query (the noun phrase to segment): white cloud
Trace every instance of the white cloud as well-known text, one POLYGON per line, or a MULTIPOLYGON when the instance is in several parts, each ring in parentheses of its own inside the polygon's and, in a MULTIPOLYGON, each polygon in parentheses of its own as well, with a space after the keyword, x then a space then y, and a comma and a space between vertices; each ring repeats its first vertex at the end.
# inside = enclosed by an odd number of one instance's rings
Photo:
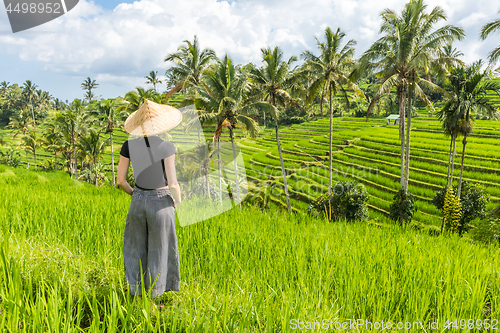
MULTIPOLYGON (((32 33, 0 34, 0 61, 2 53, 16 54, 22 60, 39 63, 40 67, 48 71, 84 77, 91 76, 116 85, 125 91, 134 87, 151 70, 158 70, 161 76, 169 65, 163 61, 167 54, 175 51, 184 39, 192 41, 196 33, 202 47, 211 47, 220 57, 227 53, 238 63, 249 62, 260 63, 260 48, 279 46, 283 49, 285 58, 296 55, 307 49, 317 54, 317 46, 314 37, 323 40, 324 30, 328 25, 335 31, 339 26, 346 35, 345 42, 351 38, 357 41, 356 56, 361 55, 379 36, 380 14, 386 7, 400 13, 405 0, 389 0, 382 3, 368 0, 322 0, 314 2, 295 0, 220 2, 213 0, 176 1, 172 0, 144 0, 120 4, 113 10, 106 10, 92 2, 81 0, 75 8, 66 15, 39 27, 31 29, 32 33)), ((428 0, 428 10, 437 5, 441 6, 448 16, 447 24, 461 25, 468 35, 466 40, 456 45, 465 55, 464 60, 471 61, 479 57, 486 58, 487 52, 500 43, 498 35, 483 42, 478 39, 479 29, 484 23, 498 16, 496 12, 500 7, 494 0, 474 2, 462 0, 428 0)), ((4 16, 0 16, 0 27, 7 27, 4 16)), ((30 77, 28 72, 20 81, 30 77)))

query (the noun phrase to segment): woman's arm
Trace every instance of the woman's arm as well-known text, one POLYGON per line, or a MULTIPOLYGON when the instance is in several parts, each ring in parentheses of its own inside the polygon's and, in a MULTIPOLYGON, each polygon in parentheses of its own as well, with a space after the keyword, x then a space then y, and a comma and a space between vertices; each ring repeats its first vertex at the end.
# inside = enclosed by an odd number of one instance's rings
POLYGON ((174 200, 174 207, 181 203, 181 196, 180 187, 178 183, 176 175, 175 162, 175 154, 174 154, 164 159, 165 171, 168 182, 168 186, 173 196, 174 200))
POLYGON ((128 183, 126 179, 127 174, 130 162, 130 159, 120 155, 120 158, 118 166, 117 179, 117 185, 121 188, 127 193, 131 195, 132 195, 133 191, 133 189, 128 183))

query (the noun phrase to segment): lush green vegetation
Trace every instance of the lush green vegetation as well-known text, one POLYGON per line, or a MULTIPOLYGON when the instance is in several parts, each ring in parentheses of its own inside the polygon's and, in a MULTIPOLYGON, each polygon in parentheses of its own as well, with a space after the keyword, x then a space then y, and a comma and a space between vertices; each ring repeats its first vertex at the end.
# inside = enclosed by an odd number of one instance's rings
MULTIPOLYGON (((481 71, 481 61, 466 67, 451 42, 464 37, 463 30, 456 26, 434 27, 447 16, 437 7, 428 14, 422 0, 410 0, 399 14, 390 10, 383 12, 382 36, 358 59, 353 59, 355 40, 344 41, 343 31, 326 28, 316 51, 303 51, 303 65, 292 68, 298 56, 285 60, 279 46, 262 49, 262 65, 235 65, 228 54, 219 59, 211 49, 200 50, 196 36, 164 59, 174 65, 167 70, 167 91, 156 91, 161 81, 154 70, 146 78, 152 89, 138 88, 114 99, 96 100, 94 92, 100 85, 89 77, 81 84, 86 99, 63 103, 28 80, 22 85, 0 82, 0 163, 0 185, 3 190, 0 202, 0 284, 0 331, 130 332, 143 331, 196 332, 279 332, 291 329, 291 321, 344 320, 355 318, 373 321, 433 321, 459 318, 499 319, 498 206, 500 199, 500 123, 496 120, 500 99, 500 81, 491 70, 481 71), (129 135, 123 131, 123 121, 146 100, 184 108, 184 122, 162 138, 176 142, 178 179, 183 179, 183 197, 200 192, 213 198, 218 194, 215 143, 223 143, 220 152, 225 165, 241 150, 245 168, 228 167, 227 174, 237 180, 226 182, 246 195, 242 210, 231 210, 201 223, 177 229, 180 248, 182 285, 179 293, 166 293, 159 300, 168 310, 151 315, 149 300, 136 305, 127 290, 121 248, 124 224, 130 198, 113 187, 119 150, 129 135), (336 184, 360 184, 359 191, 334 197, 336 184), (385 116, 399 114, 400 126, 388 124, 385 116), (328 215, 308 216, 309 207, 328 215), (453 232, 438 236, 444 225, 453 232)), ((498 28, 486 24, 482 38, 498 28)), ((130 169, 127 179, 133 186, 134 176, 130 169)))
POLYGON ((128 332, 147 331, 218 332, 289 331, 293 319, 305 322, 325 319, 340 322, 354 318, 375 321, 394 322, 439 320, 442 324, 447 318, 499 318, 499 298, 498 249, 468 242, 454 234, 438 238, 391 224, 379 224, 383 219, 372 219, 363 223, 329 222, 302 213, 291 215, 274 209, 264 212, 254 208, 234 209, 212 219, 183 228, 177 225, 181 267, 181 291, 176 293, 166 292, 158 301, 167 307, 151 315, 148 303, 138 304, 130 297, 124 275, 122 250, 124 223, 130 199, 125 193, 72 180, 62 171, 37 172, 0 166, 0 181, 3 199, 0 203, 1 234, 0 255, 0 331, 128 332))

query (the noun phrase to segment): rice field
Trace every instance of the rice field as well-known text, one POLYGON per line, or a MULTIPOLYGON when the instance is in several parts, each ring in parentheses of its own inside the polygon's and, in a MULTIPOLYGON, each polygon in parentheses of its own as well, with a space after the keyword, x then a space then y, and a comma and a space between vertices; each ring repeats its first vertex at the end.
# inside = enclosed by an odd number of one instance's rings
MULTIPOLYGON (((62 171, 36 171, 0 166, 0 185, 2 189, 0 204, 0 332, 290 332, 318 322, 334 331, 351 332, 374 332, 366 322, 402 323, 411 325, 407 332, 421 332, 420 321, 428 332, 442 332, 446 320, 491 320, 500 318, 500 281, 498 248, 480 245, 454 235, 432 236, 425 232, 401 228, 388 222, 379 211, 373 210, 370 221, 362 223, 328 223, 322 219, 308 216, 300 211, 292 215, 276 208, 265 211, 248 206, 231 210, 210 220, 183 227, 176 224, 181 268, 181 291, 164 293, 158 301, 166 307, 152 314, 147 297, 140 302, 130 297, 124 275, 122 250, 124 225, 131 197, 123 192, 72 180, 62 171), (334 327, 354 319, 356 325, 346 330, 334 327), (429 322, 439 322, 439 329, 428 329, 429 322)), ((293 188, 322 182, 329 172, 322 167, 316 174, 306 168, 288 176, 293 188)), ((384 207, 388 194, 368 185, 372 206, 384 207)), ((485 331, 461 329, 459 321, 457 332, 485 331)), ((308 331, 325 332, 325 326, 308 331)), ((385 329, 384 332, 400 332, 400 329, 385 329)))
MULTIPOLYGON (((333 181, 356 180, 364 184, 370 196, 369 204, 372 213, 387 215, 393 196, 399 188, 400 166, 400 145, 397 126, 386 125, 385 119, 372 119, 365 123, 364 119, 344 117, 333 119, 333 181)), ((412 122, 410 174, 409 189, 417 198, 417 210, 413 223, 417 226, 436 231, 440 229, 441 221, 441 214, 430 202, 437 190, 446 184, 449 144, 449 139, 442 133, 441 125, 437 119, 432 117, 417 117, 412 122)), ((280 137, 291 196, 292 205, 304 207, 299 202, 308 204, 310 200, 325 192, 328 185, 328 167, 329 119, 324 119, 292 126, 280 130, 280 137), (305 175, 302 180, 312 185, 303 186, 294 181, 296 175, 305 175)), ((469 137, 465 157, 463 178, 468 181, 481 184, 490 196, 489 210, 500 202, 500 125, 498 121, 477 120, 473 136, 469 137), (490 135, 483 135, 486 130, 490 135)), ((240 145, 258 148, 252 155, 246 158, 249 169, 266 172, 273 177, 255 177, 256 188, 283 183, 277 150, 274 145, 268 148, 260 143, 266 141, 275 142, 274 130, 266 130, 259 141, 247 138, 240 141, 240 145), (265 165, 274 167, 271 174, 269 168, 264 169, 265 165)), ((462 150, 461 138, 457 141, 454 173, 454 181, 458 182, 462 150)), ((281 200, 277 205, 282 205, 281 200)))

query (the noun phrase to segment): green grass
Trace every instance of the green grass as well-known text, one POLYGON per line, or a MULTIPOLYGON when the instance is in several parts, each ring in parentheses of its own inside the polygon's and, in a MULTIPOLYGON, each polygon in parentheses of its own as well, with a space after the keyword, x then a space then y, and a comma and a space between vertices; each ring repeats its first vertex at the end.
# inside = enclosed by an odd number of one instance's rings
POLYGON ((292 320, 307 321, 323 320, 342 321, 354 318, 381 322, 431 321, 459 318, 484 319, 487 312, 492 319, 500 316, 500 282, 498 249, 471 243, 454 235, 437 237, 386 223, 381 214, 373 213, 376 218, 368 223, 332 223, 300 213, 293 215, 275 210, 264 212, 254 208, 234 209, 212 219, 182 228, 177 224, 181 273, 181 291, 165 293, 159 300, 167 308, 151 316, 147 301, 135 305, 127 290, 122 259, 123 230, 130 199, 124 192, 73 181, 63 172, 36 172, 0 166, 0 185, 3 189, 0 204, 0 235, 0 331, 17 332, 51 331, 80 332, 135 332, 139 331, 172 332, 290 332, 292 320))

